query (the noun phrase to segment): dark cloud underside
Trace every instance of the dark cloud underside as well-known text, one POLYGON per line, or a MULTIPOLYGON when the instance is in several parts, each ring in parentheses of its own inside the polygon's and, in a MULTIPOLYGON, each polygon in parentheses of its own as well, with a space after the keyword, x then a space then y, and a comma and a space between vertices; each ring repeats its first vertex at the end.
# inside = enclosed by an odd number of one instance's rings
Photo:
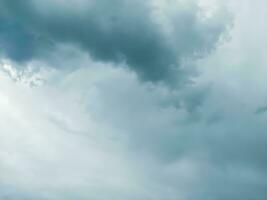
POLYGON ((211 19, 204 21, 199 18, 200 8, 194 4, 187 5, 186 9, 183 3, 172 5, 177 7, 177 11, 167 16, 169 25, 168 28, 159 23, 154 14, 158 10, 151 6, 151 2, 123 0, 79 1, 76 3, 82 3, 82 8, 70 9, 66 3, 49 1, 50 2, 31 0, 27 1, 19 0, 2 0, 0 6, 3 24, 0 25, 1 45, 5 54, 14 59, 20 61, 31 59, 39 55, 46 49, 52 48, 49 42, 60 43, 72 43, 77 45, 89 52, 91 56, 97 60, 108 62, 125 62, 133 70, 138 73, 143 80, 172 82, 175 78, 179 77, 182 73, 180 69, 183 59, 204 55, 214 48, 220 36, 224 31, 229 21, 227 17, 217 16, 211 19), (171 34, 167 34, 165 29, 171 28, 171 34))

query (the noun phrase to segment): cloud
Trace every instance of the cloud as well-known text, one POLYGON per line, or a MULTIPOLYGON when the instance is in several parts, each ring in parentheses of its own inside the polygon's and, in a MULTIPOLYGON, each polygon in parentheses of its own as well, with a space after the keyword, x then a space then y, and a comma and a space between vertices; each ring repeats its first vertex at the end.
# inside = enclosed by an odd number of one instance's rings
MULTIPOLYGON (((200 105, 197 100, 203 98, 198 96, 210 80, 202 80, 202 75, 196 80, 196 84, 183 88, 176 92, 165 86, 140 82, 136 74, 126 69, 99 62, 84 60, 90 68, 86 67, 75 70, 62 76, 62 70, 52 71, 44 86, 33 88, 13 82, 6 78, 1 79, 0 117, 1 127, 1 173, 0 183, 5 186, 5 198, 16 199, 20 196, 30 199, 95 199, 104 200, 109 198, 122 199, 164 199, 173 200, 179 198, 183 200, 204 199, 228 199, 234 197, 238 199, 255 197, 261 199, 266 196, 265 141, 266 116, 254 114, 255 101, 245 104, 236 97, 241 96, 222 84, 227 76, 227 72, 209 88, 209 92, 200 105), (180 108, 172 104, 173 99, 179 101, 180 108), (193 99, 189 110, 186 104, 189 99, 193 99), (193 113, 191 107, 196 100, 196 107, 193 113)), ((230 79, 238 84, 242 89, 242 84, 238 81, 230 79)))
POLYGON ((137 1, 107 1, 78 1, 70 0, 67 5, 64 1, 4 1, 0 1, 2 25, 0 40, 4 46, 8 44, 13 48, 5 48, 0 65, 0 199, 32 199, 51 200, 82 199, 103 200, 111 199, 124 200, 223 200, 228 199, 263 200, 266 196, 267 177, 266 166, 266 115, 264 111, 266 103, 266 56, 264 21, 251 19, 251 16, 266 16, 262 1, 229 1, 228 9, 235 14, 235 23, 231 35, 231 40, 226 43, 216 46, 218 38, 225 30, 228 15, 215 9, 215 14, 205 11, 205 16, 199 15, 206 6, 199 8, 195 2, 183 1, 168 3, 156 1, 145 3, 137 1), (190 79, 190 83, 174 88, 156 81, 170 81, 172 75, 167 72, 170 68, 159 65, 152 70, 150 64, 160 60, 169 63, 176 62, 178 69, 182 71, 178 82, 190 79), (130 54, 127 48, 135 44, 140 48, 145 45, 143 39, 153 41, 151 45, 160 58, 150 61, 149 55, 147 61, 139 65, 135 65, 139 57, 134 54, 130 54), (27 37, 30 39, 24 44, 15 42, 17 38, 27 37), (19 52, 30 46, 31 51, 24 55, 19 52), (156 75, 161 70, 165 70, 159 77, 148 73, 155 70, 156 75), (117 39, 116 33, 125 33, 125 38, 117 39), (167 50, 178 54, 165 57, 167 50), (143 36, 144 32, 149 32, 153 37, 143 36), (111 46, 97 45, 106 42, 111 46), (87 38, 87 33, 95 39, 87 38), (191 77, 198 70, 197 76, 191 77), (209 54, 216 47, 216 51, 209 54))
POLYGON ((151 81, 163 81, 168 83, 172 83, 184 75, 182 68, 184 60, 205 55, 215 48, 219 39, 226 30, 231 21, 229 13, 222 9, 209 18, 204 17, 205 13, 197 3, 193 1, 188 3, 176 1, 170 1, 168 4, 161 1, 139 1, 119 0, 87 1, 81 0, 75 1, 71 1, 67 4, 63 1, 39 1, 3 0, 1 4, 3 15, 3 21, 1 34, 4 35, 2 45, 6 54, 13 59, 18 60, 27 60, 35 57, 46 49, 53 49, 52 43, 72 43, 77 45, 89 52, 94 59, 106 62, 121 63, 125 63, 133 70, 138 73, 141 79, 151 81), (72 9, 75 5, 76 9, 72 9))
POLYGON ((255 112, 255 114, 263 114, 267 111, 267 107, 265 106, 263 107, 258 108, 255 112))

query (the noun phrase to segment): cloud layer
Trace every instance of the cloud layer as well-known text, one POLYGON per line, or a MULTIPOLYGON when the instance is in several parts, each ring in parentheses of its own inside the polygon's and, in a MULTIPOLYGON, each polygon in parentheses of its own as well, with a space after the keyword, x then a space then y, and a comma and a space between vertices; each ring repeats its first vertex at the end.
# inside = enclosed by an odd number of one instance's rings
POLYGON ((106 200, 111 199, 126 200, 263 200, 267 197, 266 120, 266 48, 263 42, 267 31, 263 29, 266 15, 263 2, 259 1, 226 1, 224 7, 220 1, 138 1, 117 0, 107 1, 71 0, 67 3, 63 0, 32 0, 28 1, 2 0, 0 4, 0 59, 0 200, 36 199, 45 200, 106 200), (221 42, 226 33, 230 34, 230 40, 221 42), (232 25, 232 14, 235 18, 234 25, 229 33, 227 28, 232 25), (251 20, 251 14, 259 18, 251 20))

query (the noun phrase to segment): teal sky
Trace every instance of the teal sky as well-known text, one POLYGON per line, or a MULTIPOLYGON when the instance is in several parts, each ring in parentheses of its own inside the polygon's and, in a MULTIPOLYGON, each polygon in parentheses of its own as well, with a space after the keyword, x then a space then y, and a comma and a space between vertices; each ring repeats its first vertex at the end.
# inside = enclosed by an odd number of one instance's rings
POLYGON ((266 3, 262 0, 106 0, 0 0, 0 200, 187 200, 265 200, 267 196, 267 124, 266 33, 266 3))

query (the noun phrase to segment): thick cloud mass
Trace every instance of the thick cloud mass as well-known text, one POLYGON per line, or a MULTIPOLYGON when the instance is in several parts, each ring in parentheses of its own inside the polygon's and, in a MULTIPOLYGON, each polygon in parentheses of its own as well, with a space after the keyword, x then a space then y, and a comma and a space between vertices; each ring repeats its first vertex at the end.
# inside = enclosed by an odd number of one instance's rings
POLYGON ((229 0, 221 2, 220 0, 152 0, 146 1, 130 0, 0 0, 0 200, 187 200, 265 200, 267 196, 267 130, 266 39, 266 4, 261 0, 229 0), (227 33, 230 37, 229 41, 224 40, 227 33), (233 18, 224 10, 228 10, 233 18), (232 26, 229 33, 228 26, 232 26))
POLYGON ((152 81, 164 81, 170 83, 172 82, 183 73, 180 69, 184 59, 198 57, 211 51, 216 45, 219 38, 229 24, 229 17, 227 13, 219 11, 211 18, 204 19, 204 11, 194 2, 186 3, 172 0, 167 3, 163 1, 117 0, 99 0, 55 1, 31 0, 30 1, 18 0, 2 0, 0 6, 4 17, 0 34, 4 35, 1 43, 7 55, 14 59, 21 60, 28 60, 40 54, 40 49, 49 48, 49 43, 57 43, 68 42, 76 44, 88 51, 92 57, 98 60, 109 62, 124 62, 132 69, 139 74, 142 79, 152 81))

